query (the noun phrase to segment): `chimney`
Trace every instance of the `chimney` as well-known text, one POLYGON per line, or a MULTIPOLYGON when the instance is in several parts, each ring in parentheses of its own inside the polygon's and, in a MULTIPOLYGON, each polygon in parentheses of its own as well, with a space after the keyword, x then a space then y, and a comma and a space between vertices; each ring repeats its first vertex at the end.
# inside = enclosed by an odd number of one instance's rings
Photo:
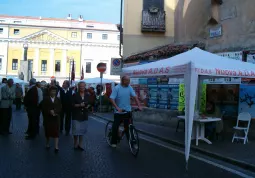
POLYGON ((70 20, 72 19, 72 15, 70 14, 69 13, 67 19, 70 20))
POLYGON ((83 22, 83 16, 81 15, 79 15, 79 19, 77 19, 81 22, 83 22))

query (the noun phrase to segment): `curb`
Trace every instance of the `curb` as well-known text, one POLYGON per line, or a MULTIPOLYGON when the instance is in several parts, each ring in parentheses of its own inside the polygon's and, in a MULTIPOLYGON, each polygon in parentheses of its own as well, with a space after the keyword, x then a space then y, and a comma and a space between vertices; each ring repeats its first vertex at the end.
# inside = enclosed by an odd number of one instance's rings
MULTIPOLYGON (((235 159, 228 157, 223 156, 219 154, 211 152, 207 150, 199 148, 195 146, 191 145, 191 150, 205 155, 222 161, 226 162, 231 164, 242 168, 250 171, 255 172, 255 165, 251 164, 235 159)), ((159 140, 179 147, 185 148, 185 147, 184 143, 166 138, 159 136, 156 135, 143 130, 139 129, 136 128, 138 132, 145 135, 159 140)), ((108 121, 112 121, 112 120, 102 116, 95 114, 93 115, 104 120, 108 121)))

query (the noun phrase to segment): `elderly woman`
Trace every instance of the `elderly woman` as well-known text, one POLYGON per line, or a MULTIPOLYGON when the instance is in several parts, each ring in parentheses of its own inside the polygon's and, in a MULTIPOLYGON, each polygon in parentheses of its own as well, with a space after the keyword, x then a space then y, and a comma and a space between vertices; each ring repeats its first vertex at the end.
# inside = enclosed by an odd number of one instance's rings
POLYGON ((60 118, 61 108, 61 102, 59 98, 57 96, 56 98, 57 87, 53 86, 52 85, 49 89, 49 97, 44 98, 42 105, 42 110, 44 118, 44 125, 46 141, 46 149, 48 149, 50 148, 49 141, 50 138, 54 138, 55 146, 55 153, 58 153, 59 149, 58 147, 59 137, 60 118))
POLYGON ((76 92, 73 96, 73 102, 72 121, 72 131, 74 138, 74 149, 77 150, 83 151, 84 150, 83 145, 83 136, 86 134, 88 125, 88 111, 89 99, 89 94, 87 93, 85 88, 86 86, 85 82, 79 82, 78 85, 78 92, 76 92))

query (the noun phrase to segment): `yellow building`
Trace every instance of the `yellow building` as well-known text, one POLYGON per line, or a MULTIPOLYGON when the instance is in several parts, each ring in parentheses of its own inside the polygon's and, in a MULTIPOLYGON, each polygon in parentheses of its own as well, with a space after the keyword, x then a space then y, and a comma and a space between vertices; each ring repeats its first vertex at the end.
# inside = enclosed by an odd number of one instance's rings
POLYGON ((124 2, 124 8, 123 45, 123 57, 125 58, 133 54, 139 53, 156 47, 172 43, 174 42, 174 18, 175 12, 176 0, 155 0, 151 1, 141 0, 129 0, 124 2))
MULTIPOLYGON (((20 61, 24 59, 24 45, 28 45, 27 57, 29 65, 29 68, 32 72, 34 77, 39 80, 49 80, 51 76, 55 76, 58 80, 62 81, 69 78, 73 59, 75 62, 75 75, 78 80, 81 75, 81 68, 84 67, 84 72, 85 78, 98 77, 99 75, 96 70, 96 65, 103 59, 110 67, 111 58, 118 57, 118 39, 119 33, 115 24, 109 24, 83 20, 82 16, 77 19, 72 19, 70 14, 67 19, 62 19, 27 17, 17 17, 0 15, 0 75, 5 76, 17 76, 20 69, 20 61), (91 53, 99 53, 97 54, 88 54, 87 50, 91 53)), ((110 79, 119 78, 116 76, 110 76, 110 72, 105 76, 110 79)))

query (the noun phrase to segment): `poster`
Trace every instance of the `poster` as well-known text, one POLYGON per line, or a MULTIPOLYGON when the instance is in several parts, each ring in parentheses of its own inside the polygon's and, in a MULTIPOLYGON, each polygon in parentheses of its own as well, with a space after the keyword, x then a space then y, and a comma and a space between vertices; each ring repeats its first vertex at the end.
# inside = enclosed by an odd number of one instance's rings
POLYGON ((217 53, 217 55, 224 57, 225 57, 236 60, 242 61, 243 52, 241 51, 237 51, 239 52, 229 52, 217 53))
POLYGON ((148 85, 148 95, 149 93, 148 102, 148 106, 152 108, 157 108, 158 106, 158 86, 156 85, 148 85))
MULTIPOLYGON (((184 111, 185 107, 185 89, 184 84, 180 84, 179 87, 179 101, 178 110, 180 111, 184 111)), ((200 112, 204 112, 206 107, 206 88, 207 88, 206 84, 202 84, 202 88, 200 101, 200 112)))
POLYGON ((169 109, 172 110, 178 110, 179 100, 179 84, 175 84, 171 85, 168 85, 169 89, 168 97, 169 101, 169 109))
POLYGON ((158 108, 163 109, 167 109, 169 108, 168 103, 169 105, 169 89, 167 84, 165 85, 158 85, 158 108))
POLYGON ((239 100, 239 109, 238 107, 239 113, 244 112, 249 112, 251 114, 252 118, 255 118, 255 85, 240 85, 239 100))

